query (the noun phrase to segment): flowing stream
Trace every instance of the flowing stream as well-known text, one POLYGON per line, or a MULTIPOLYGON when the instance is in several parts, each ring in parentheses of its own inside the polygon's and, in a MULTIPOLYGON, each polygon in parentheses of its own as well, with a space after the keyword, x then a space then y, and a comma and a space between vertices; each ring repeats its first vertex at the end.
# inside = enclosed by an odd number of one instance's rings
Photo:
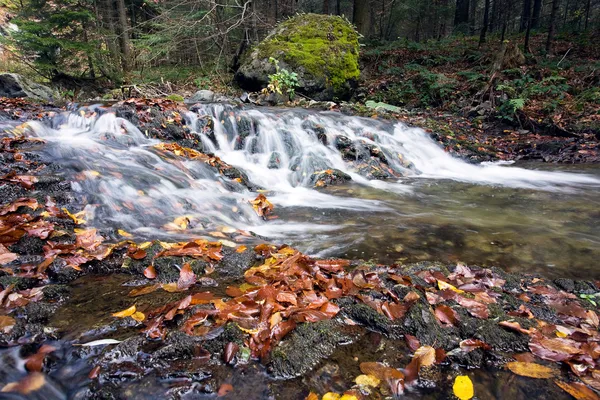
POLYGON ((500 266, 510 270, 540 271, 552 276, 600 278, 592 262, 600 257, 600 168, 567 168, 534 164, 521 166, 502 163, 471 165, 444 152, 423 130, 402 124, 344 115, 293 109, 243 108, 220 104, 197 106, 184 116, 190 131, 200 137, 205 152, 214 154, 246 175, 253 186, 249 188, 222 175, 202 161, 184 159, 154 146, 160 142, 147 137, 130 123, 100 109, 92 118, 79 111, 56 116, 51 123, 30 122, 28 133, 48 141, 43 153, 62 166, 60 173, 75 182, 72 189, 80 195, 91 225, 126 230, 140 239, 180 239, 236 230, 252 232, 276 243, 288 243, 312 255, 353 257, 382 262, 430 260, 455 261, 500 266), (274 219, 261 220, 248 202, 256 197, 259 190, 275 205, 274 219), (352 178, 343 184, 314 189, 319 172, 336 169, 352 178), (185 229, 173 222, 186 217, 185 229), (212 127, 207 129, 206 119, 212 120, 212 127))

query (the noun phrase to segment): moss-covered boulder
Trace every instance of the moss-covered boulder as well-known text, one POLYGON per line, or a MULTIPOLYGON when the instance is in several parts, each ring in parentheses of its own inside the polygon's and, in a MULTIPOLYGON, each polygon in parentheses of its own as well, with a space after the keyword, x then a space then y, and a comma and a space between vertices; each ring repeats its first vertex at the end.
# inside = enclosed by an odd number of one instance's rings
POLYGON ((345 19, 339 16, 308 14, 300 14, 280 24, 258 45, 246 55, 236 75, 236 79, 242 88, 252 91, 257 91, 267 86, 269 80, 268 76, 276 72, 274 64, 269 61, 270 56, 279 61, 279 67, 298 74, 299 85, 297 91, 316 100, 331 100, 335 98, 345 99, 349 97, 359 77, 358 58, 359 49, 358 35, 353 26, 345 19))

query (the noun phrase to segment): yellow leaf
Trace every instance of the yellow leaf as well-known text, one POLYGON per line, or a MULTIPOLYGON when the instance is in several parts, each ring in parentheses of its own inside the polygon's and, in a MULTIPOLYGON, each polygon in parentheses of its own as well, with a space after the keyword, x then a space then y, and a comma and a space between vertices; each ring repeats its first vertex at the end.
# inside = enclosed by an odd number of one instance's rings
POLYGON ((242 253, 247 250, 247 247, 245 245, 241 245, 236 248, 236 252, 238 253, 242 253))
POLYGON ((367 386, 376 387, 380 384, 381 381, 376 377, 372 375, 366 375, 362 374, 364 375, 360 375, 355 378, 355 382, 359 385, 367 386))
POLYGON ((336 393, 332 392, 329 392, 324 395, 323 394, 322 400, 340 400, 340 395, 336 393))
POLYGON ((358 398, 354 395, 349 394, 345 394, 341 396, 339 400, 358 400, 358 398))
POLYGON ((119 229, 118 232, 118 234, 124 237, 133 237, 133 235, 123 230, 119 229))
POLYGON ((510 362, 506 364, 507 368, 517 375, 529 377, 533 378, 546 379, 554 377, 556 374, 554 370, 550 368, 536 363, 526 362, 510 362))
POLYGON ((471 399, 474 395, 474 390, 473 385, 471 379, 467 376, 456 376, 453 387, 453 391, 456 397, 457 397, 461 400, 467 400, 471 399))
POLYGON ((232 248, 237 247, 237 244, 231 241, 227 240, 226 240, 221 239, 217 241, 222 244, 224 246, 232 248))
POLYGON ((185 230, 190 222, 190 219, 186 216, 180 216, 182 217, 178 217, 172 222, 180 228, 184 230, 185 230))
POLYGON ((83 224, 87 222, 83 218, 85 215, 85 211, 81 211, 72 215, 66 208, 62 208, 62 211, 66 213, 74 222, 76 224, 83 224))
POLYGON ((280 322, 282 321, 282 317, 280 312, 275 312, 270 318, 270 327, 271 329, 280 322))
POLYGON ((136 306, 134 305, 129 308, 125 310, 115 313, 112 314, 112 316, 119 318, 125 318, 131 316, 135 313, 136 313, 136 306))
POLYGON ((589 388, 583 384, 578 382, 569 383, 558 380, 554 380, 555 384, 578 400, 598 400, 599 397, 589 388))
POLYGON ((136 321, 139 322, 141 322, 145 320, 145 315, 142 313, 138 311, 135 312, 135 313, 130 316, 136 321))
POLYGON ((425 367, 433 365, 435 363, 436 357, 435 349, 430 346, 421 346, 416 350, 414 354, 413 359, 419 359, 419 367, 425 367))
POLYGON ((456 287, 446 282, 439 280, 438 281, 438 288, 441 290, 449 289, 457 293, 464 293, 464 291, 456 288, 456 287))
POLYGON ((259 329, 247 329, 242 327, 237 324, 236 324, 239 329, 244 332, 250 334, 257 334, 259 331, 259 329))
POLYGON ((138 248, 144 250, 148 248, 152 245, 152 242, 147 242, 149 241, 145 242, 144 242, 138 245, 138 248))

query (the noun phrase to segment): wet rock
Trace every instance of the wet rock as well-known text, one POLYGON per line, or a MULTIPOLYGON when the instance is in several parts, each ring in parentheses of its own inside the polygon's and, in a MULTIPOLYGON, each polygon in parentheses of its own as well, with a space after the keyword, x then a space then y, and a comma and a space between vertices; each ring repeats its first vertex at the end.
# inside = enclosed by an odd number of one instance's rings
POLYGON ((244 333, 240 330, 236 324, 232 323, 227 323, 223 328, 222 332, 214 339, 206 340, 203 344, 203 348, 208 351, 213 359, 221 360, 223 357, 223 352, 227 344, 231 342, 236 344, 241 347, 244 346, 244 341, 245 337, 244 333))
POLYGON ((17 98, 24 97, 48 101, 51 101, 54 95, 53 91, 46 86, 34 82, 18 74, 10 73, 2 73, 0 76, 0 97, 17 98))
POLYGON ((39 280, 34 278, 25 277, 10 275, 6 275, 4 276, 0 276, 0 284, 3 288, 7 288, 9 286, 14 285, 14 290, 23 290, 30 289, 39 285, 39 280))
POLYGON ((46 323, 50 318, 56 311, 59 305, 54 303, 38 302, 32 302, 23 308, 23 312, 28 322, 33 323, 46 323))
POLYGON ((65 300, 68 296, 71 290, 68 286, 60 284, 52 284, 44 287, 43 291, 44 299, 51 301, 56 301, 56 302, 65 300))
POLYGON ((352 179, 351 176, 337 169, 328 169, 328 170, 316 172, 311 175, 310 180, 311 184, 317 187, 324 187, 332 185, 341 184, 349 181, 352 179))
POLYGON ((165 339, 165 345, 152 354, 152 358, 157 361, 171 360, 192 358, 200 344, 196 340, 196 339, 182 332, 174 331, 169 333, 165 339))
POLYGON ((270 169, 278 169, 280 168, 281 160, 281 155, 277 152, 273 152, 270 157, 267 168, 268 167, 270 169))
POLYGON ((54 282, 61 283, 68 283, 72 281, 85 274, 84 271, 80 271, 70 267, 67 267, 67 264, 65 260, 58 258, 52 262, 47 271, 48 275, 54 282))
POLYGON ((356 303, 351 299, 341 299, 339 303, 338 303, 342 309, 343 314, 357 323, 363 326, 370 331, 381 333, 387 336, 397 336, 401 333, 395 330, 391 320, 380 314, 372 308, 365 304, 361 303, 356 303))
POLYGON ((269 370, 275 377, 288 379, 300 376, 311 370, 322 360, 330 356, 339 345, 347 344, 356 339, 358 333, 343 329, 348 327, 332 320, 327 320, 314 323, 304 323, 299 326, 273 349, 270 362, 268 366, 269 370))
POLYGON ((422 299, 411 307, 407 313, 405 318, 402 323, 403 331, 417 337, 422 345, 426 345, 445 348, 454 348, 458 346, 460 340, 454 328, 443 328, 440 326, 426 301, 422 299))
POLYGON ((200 90, 195 93, 185 101, 188 103, 209 102, 213 102, 215 98, 215 94, 213 91, 209 90, 200 90))
POLYGON ((32 255, 44 254, 43 248, 45 241, 37 237, 25 235, 20 238, 16 243, 9 247, 11 251, 19 254, 32 255))

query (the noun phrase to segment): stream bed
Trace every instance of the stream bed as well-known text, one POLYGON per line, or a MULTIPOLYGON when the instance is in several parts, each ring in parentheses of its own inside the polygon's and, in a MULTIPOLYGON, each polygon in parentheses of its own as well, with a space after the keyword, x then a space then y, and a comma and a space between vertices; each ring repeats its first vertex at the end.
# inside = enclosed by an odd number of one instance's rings
MULTIPOLYGON (((361 363, 382 362, 408 374, 401 398, 450 399, 456 375, 470 375, 478 399, 570 398, 550 381, 520 377, 502 367, 513 357, 529 353, 527 336, 499 328, 497 322, 519 320, 523 327, 543 329, 532 321, 560 324, 565 312, 574 327, 598 309, 593 301, 600 273, 600 169, 597 165, 560 166, 530 162, 477 164, 451 157, 422 130, 386 121, 301 110, 242 108, 219 104, 196 106, 179 116, 187 130, 184 146, 165 144, 106 107, 92 106, 20 126, 20 132, 33 143, 26 154, 48 163, 34 182, 60 182, 60 191, 39 185, 27 188, 47 211, 34 217, 48 232, 34 243, 7 238, 3 243, 20 256, 10 266, 15 277, 40 280, 27 286, 12 285, 14 307, 6 313, 17 322, 0 353, 0 386, 38 377, 25 362, 45 345, 54 348, 42 359, 45 376, 30 393, 0 393, 0 398, 78 399, 123 398, 193 398, 304 399, 308 394, 360 390, 364 398, 381 398, 393 393, 355 386, 354 381, 362 372, 361 363), (413 353, 409 336, 444 353, 433 368, 422 369, 417 380, 408 378, 413 353), (454 307, 468 303, 453 323, 439 324, 430 307, 446 301, 454 307), (260 285, 291 291, 306 308, 289 308, 288 302, 261 292, 260 285), (457 352, 458 344, 472 337, 489 342, 494 351, 457 352), (485 313, 471 303, 460 287, 484 293, 485 313), (35 276, 30 259, 49 257, 59 257, 35 276), (289 268, 295 271, 291 281, 266 273, 268 267, 289 268), (44 301, 17 302, 43 283, 44 301), (143 318, 112 316, 134 304, 143 318), (563 304, 555 311, 546 305, 557 300, 578 303, 575 312, 563 304), (275 328, 293 320, 293 328, 279 336, 275 328), (309 287, 300 287, 306 270, 314 274, 309 287), (244 309, 216 315, 224 309, 234 302, 244 309), (48 196, 54 197, 71 212, 61 213, 48 196), (195 276, 191 285, 179 286, 185 273, 195 276), (271 323, 269 340, 259 332, 271 323), (142 287, 150 289, 144 295, 131 294, 142 287), (274 318, 272 306, 286 311, 274 318), (231 360, 225 353, 238 346, 231 360), (319 310, 311 309, 311 303, 324 304, 319 310), (97 340, 104 341, 94 346, 80 346, 97 340), (186 324, 195 317, 199 326, 186 324), (442 288, 440 280, 455 289, 442 288)), ((2 221, 23 221, 18 207, 5 212, 2 221)))

